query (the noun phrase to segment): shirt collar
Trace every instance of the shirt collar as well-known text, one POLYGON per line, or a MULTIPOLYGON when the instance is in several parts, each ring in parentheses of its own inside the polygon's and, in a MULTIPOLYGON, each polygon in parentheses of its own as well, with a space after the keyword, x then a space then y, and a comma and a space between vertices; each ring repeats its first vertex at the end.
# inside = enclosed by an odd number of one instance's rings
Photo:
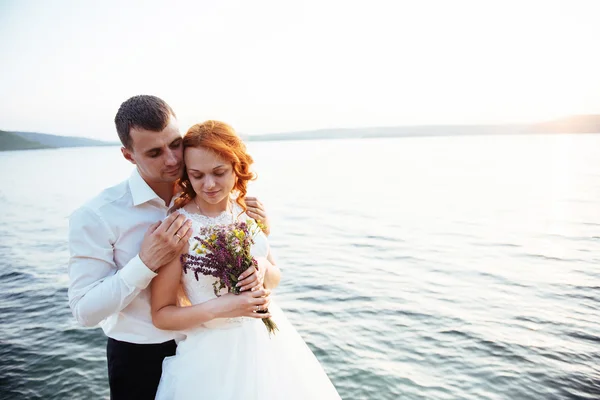
POLYGON ((138 169, 135 168, 132 173, 129 179, 129 186, 131 193, 133 201, 133 205, 136 206, 147 202, 154 199, 161 199, 150 187, 144 180, 139 173, 138 169))
MULTIPOLYGON (((132 194, 133 204, 135 206, 145 203, 154 199, 158 199, 163 205, 164 202, 145 181, 141 176, 137 168, 134 169, 128 181, 131 194, 132 194)), ((169 207, 170 209, 174 204, 175 200, 181 196, 181 191, 177 186, 175 195, 172 198, 169 207)))

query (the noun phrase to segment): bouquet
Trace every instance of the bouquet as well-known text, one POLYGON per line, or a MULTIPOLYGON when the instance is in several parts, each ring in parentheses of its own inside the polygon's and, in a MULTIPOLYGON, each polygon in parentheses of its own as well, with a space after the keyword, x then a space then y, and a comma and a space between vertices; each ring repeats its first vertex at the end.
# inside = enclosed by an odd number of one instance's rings
MULTIPOLYGON (((240 288, 236 287, 240 275, 251 266, 258 267, 257 261, 252 257, 250 250, 256 236, 261 229, 260 225, 249 219, 245 222, 236 222, 226 225, 212 225, 201 228, 198 236, 194 237, 195 241, 190 248, 190 252, 198 255, 188 254, 183 254, 181 260, 184 273, 193 272, 197 281, 200 274, 218 278, 213 284, 214 293, 217 297, 222 289, 227 288, 229 293, 240 294, 240 288)), ((271 318, 263 318, 262 320, 270 334, 279 328, 271 318)), ((266 314, 268 310, 258 311, 266 314)))

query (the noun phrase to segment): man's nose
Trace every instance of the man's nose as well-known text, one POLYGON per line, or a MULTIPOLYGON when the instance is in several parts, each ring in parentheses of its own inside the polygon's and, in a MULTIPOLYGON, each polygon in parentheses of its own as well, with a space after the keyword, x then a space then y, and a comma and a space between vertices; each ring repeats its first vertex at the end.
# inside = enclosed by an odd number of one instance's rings
POLYGON ((177 155, 176 152, 170 149, 167 152, 166 156, 166 161, 165 161, 168 166, 173 166, 177 165, 178 161, 177 155))

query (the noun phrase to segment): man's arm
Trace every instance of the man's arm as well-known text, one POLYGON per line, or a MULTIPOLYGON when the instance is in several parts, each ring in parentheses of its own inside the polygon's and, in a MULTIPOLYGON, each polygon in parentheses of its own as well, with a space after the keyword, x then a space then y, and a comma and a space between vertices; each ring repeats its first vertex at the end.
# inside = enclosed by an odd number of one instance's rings
POLYGON ((119 271, 115 265, 113 251, 113 244, 116 239, 107 224, 101 217, 91 210, 86 208, 81 208, 71 215, 69 226, 69 246, 71 255, 68 270, 70 282, 68 293, 69 304, 76 319, 81 325, 90 327, 94 326, 111 315, 124 309, 135 297, 141 290, 145 289, 156 274, 145 265, 137 255, 119 271))
POLYGON ((161 222, 152 225, 145 234, 139 253, 119 271, 114 261, 113 244, 116 240, 106 222, 96 213, 89 209, 83 208, 76 211, 70 218, 69 235, 69 244, 71 256, 69 263, 69 304, 76 319, 84 326, 94 326, 111 315, 122 310, 145 288, 156 275, 155 271, 180 254, 192 235, 191 221, 186 221, 185 216, 174 213, 161 222))
POLYGON ((246 196, 245 201, 248 209, 247 214, 249 217, 254 219, 262 225, 262 229, 265 235, 269 236, 271 231, 270 220, 265 209, 264 205, 255 197, 246 196))

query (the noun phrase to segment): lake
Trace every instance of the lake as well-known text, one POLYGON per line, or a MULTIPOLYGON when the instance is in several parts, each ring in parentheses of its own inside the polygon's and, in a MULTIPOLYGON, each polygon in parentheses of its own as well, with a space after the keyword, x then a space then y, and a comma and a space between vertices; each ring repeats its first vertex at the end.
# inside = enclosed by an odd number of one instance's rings
MULTIPOLYGON (((265 203, 273 223, 271 242, 284 276, 275 297, 322 364, 344 399, 600 399, 600 134, 583 135, 508 135, 248 143, 259 178, 249 189, 265 203)), ((105 354, 106 340, 101 330, 78 327, 67 306, 68 216, 77 207, 106 187, 127 178, 133 166, 123 159, 117 146, 9 152, 0 153, 0 202, 2 209, 0 236, 0 398, 88 399, 109 398, 105 354)))

